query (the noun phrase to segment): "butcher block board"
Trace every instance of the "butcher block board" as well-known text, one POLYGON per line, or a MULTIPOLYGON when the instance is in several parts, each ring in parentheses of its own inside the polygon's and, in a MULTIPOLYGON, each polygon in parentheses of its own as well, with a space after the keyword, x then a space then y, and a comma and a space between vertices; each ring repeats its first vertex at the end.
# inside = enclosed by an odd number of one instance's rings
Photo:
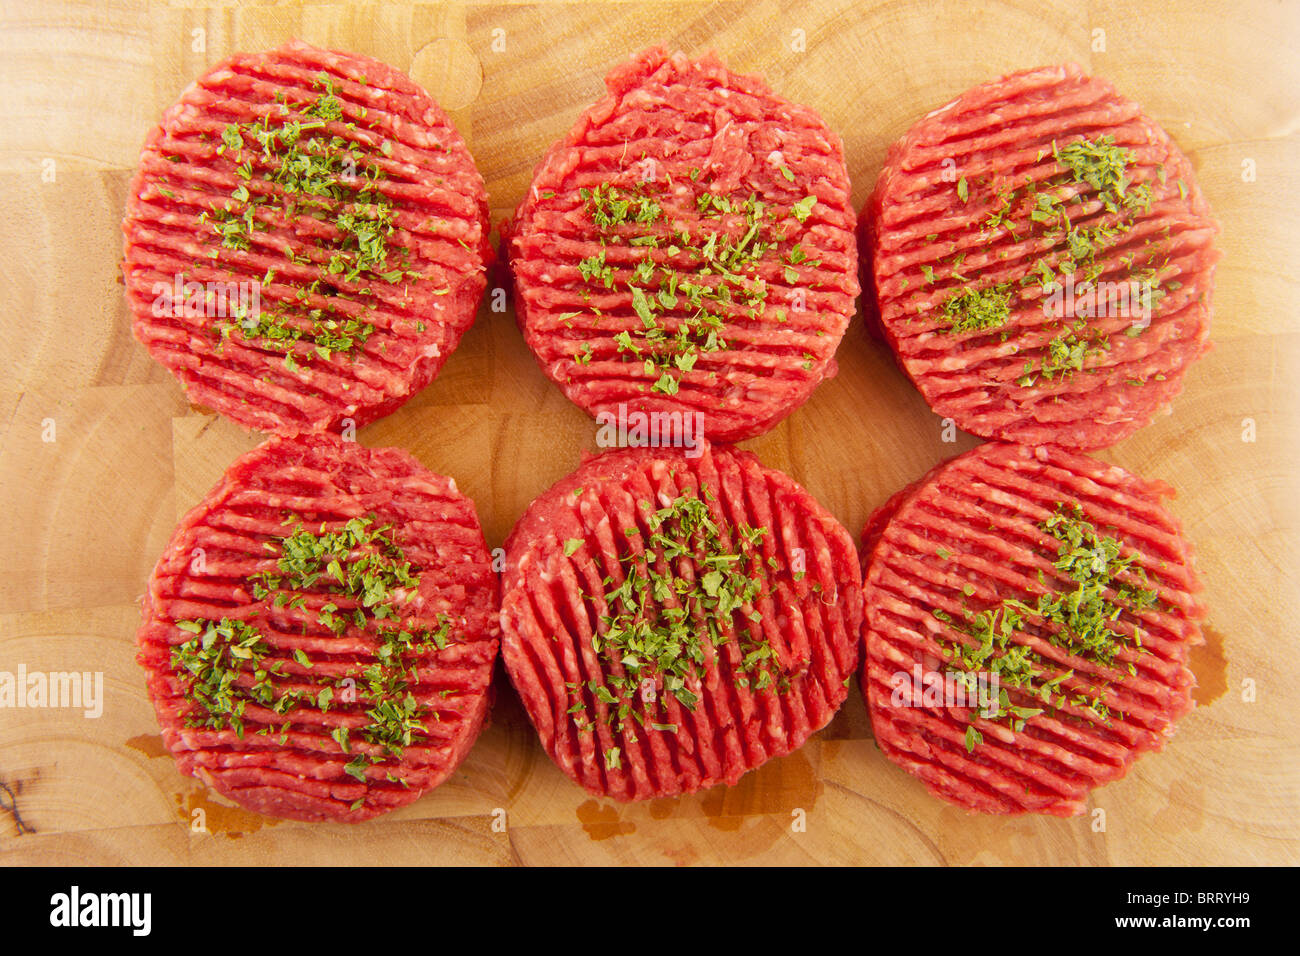
MULTIPOLYGON (((1300 862, 1296 570, 1300 565, 1300 368, 1296 223, 1300 220, 1300 5, 1132 0, 908 3, 767 1, 726 3, 404 4, 6 3, 0 28, 0 134, 4 379, 0 383, 0 670, 103 672, 102 715, 67 709, 0 709, 0 862, 7 864, 734 864, 1275 864, 1300 862), (1095 791, 1086 814, 1071 820, 975 817, 938 801, 877 751, 856 679, 840 715, 796 754, 769 763, 731 788, 632 806, 591 798, 550 764, 504 675, 498 674, 490 726, 449 782, 409 807, 361 825, 307 825, 264 818, 229 806, 178 771, 164 750, 132 646, 146 579, 178 519, 258 437, 187 403, 177 383, 133 340, 119 278, 120 222, 129 178, 146 131, 196 75, 235 51, 271 48, 291 38, 374 56, 414 75, 450 112, 486 178, 495 224, 522 198, 538 157, 603 90, 603 75, 624 56, 656 42, 697 55, 714 47, 735 71, 761 73, 782 94, 815 107, 844 139, 856 206, 868 196, 888 145, 919 117, 969 87, 1015 69, 1073 59, 1139 101, 1187 151, 1222 228, 1211 354, 1192 369, 1172 413, 1100 456, 1179 489, 1171 508, 1196 546, 1210 614, 1206 645, 1194 652, 1198 705, 1163 753, 1143 758, 1124 780, 1095 791)), ((474 497, 491 547, 499 546, 528 503, 596 447, 594 424, 539 372, 508 312, 487 305, 438 380, 399 412, 359 432, 366 445, 401 445, 474 497)), ((838 349, 839 373, 781 426, 746 446, 808 487, 856 536, 871 510, 935 463, 978 443, 945 429, 858 320, 838 349)))

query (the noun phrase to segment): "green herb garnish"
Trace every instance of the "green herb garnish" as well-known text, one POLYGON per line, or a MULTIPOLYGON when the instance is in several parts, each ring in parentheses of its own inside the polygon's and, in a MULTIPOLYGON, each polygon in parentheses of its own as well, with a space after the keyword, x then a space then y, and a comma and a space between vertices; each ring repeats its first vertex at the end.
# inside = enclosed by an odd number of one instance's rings
MULTIPOLYGON (((406 607, 419 588, 420 576, 411 566, 388 525, 376 526, 374 516, 356 517, 332 531, 322 524, 317 532, 307 530, 296 515, 284 519, 293 531, 264 545, 275 557, 274 569, 257 572, 246 580, 254 599, 270 607, 306 611, 310 595, 318 623, 340 637, 352 629, 375 639, 375 662, 335 678, 332 685, 301 692, 284 687, 284 662, 269 663, 273 652, 258 630, 241 621, 178 621, 177 626, 195 636, 173 649, 172 667, 188 677, 187 695, 200 713, 190 717, 191 725, 219 729, 230 725, 243 737, 246 705, 251 702, 285 716, 301 704, 324 710, 336 705, 336 689, 351 678, 370 722, 358 728, 336 727, 331 734, 343 753, 351 753, 355 736, 371 744, 373 749, 355 755, 344 770, 364 783, 368 767, 399 756, 423 732, 432 709, 418 703, 411 690, 418 662, 427 651, 445 649, 452 640, 450 619, 439 613, 436 627, 414 627, 405 621, 406 607), (317 604, 319 594, 338 596, 317 604)), ((313 670, 317 663, 300 647, 289 656, 304 671, 313 670)), ((280 726, 281 739, 286 739, 291 720, 280 726)))
MULTIPOLYGON (((292 107, 281 101, 278 115, 263 116, 251 123, 226 125, 217 151, 235 163, 240 182, 227 200, 201 213, 200 219, 209 223, 224 248, 247 251, 272 222, 314 219, 333 235, 314 240, 316 247, 329 253, 324 263, 286 251, 291 264, 319 266, 323 274, 353 284, 375 278, 392 285, 415 275, 405 266, 409 250, 391 244, 396 228, 393 203, 377 184, 387 177, 356 143, 327 131, 328 124, 344 122, 344 109, 328 74, 321 72, 314 81, 322 93, 312 101, 292 107)), ((262 309, 257 317, 236 316, 234 321, 217 322, 215 329, 223 338, 235 334, 266 347, 286 352, 286 369, 298 371, 292 354, 300 342, 307 347, 296 352, 297 362, 360 350, 375 328, 366 318, 370 289, 346 292, 322 277, 297 294, 297 301, 262 309)), ((383 140, 379 151, 390 155, 391 144, 383 140)))
POLYGON ((609 724, 621 731, 630 719, 651 728, 675 733, 675 725, 659 718, 660 696, 648 703, 638 691, 647 679, 689 711, 700 699, 691 686, 704 678, 709 644, 717 650, 734 640, 741 658, 735 683, 761 691, 789 683, 758 625, 762 617, 752 607, 759 594, 760 578, 753 575, 761 565, 760 547, 766 529, 737 526, 731 548, 724 544, 725 528, 717 522, 705 499, 711 494, 704 485, 698 493, 685 491, 666 507, 645 513, 649 551, 623 556, 623 579, 605 578, 606 593, 586 598, 602 608, 591 649, 619 667, 601 679, 570 685, 570 692, 577 700, 570 711, 585 709, 584 694, 607 706, 609 724), (676 569, 683 558, 695 567, 691 574, 679 574, 676 569))
MULTIPOLYGON (((930 612, 936 619, 975 640, 972 644, 940 638, 949 656, 948 671, 968 678, 979 672, 996 674, 1001 687, 996 714, 985 715, 1018 731, 1049 707, 1058 710, 1071 704, 1088 710, 1103 722, 1111 716, 1102 691, 1065 693, 1061 685, 1074 676, 1074 670, 1064 670, 1013 638, 1031 624, 1038 636, 1078 657, 1111 669, 1124 647, 1143 652, 1140 627, 1134 623, 1131 636, 1126 636, 1112 625, 1123 615, 1155 607, 1158 592, 1148 588, 1146 575, 1132 554, 1125 555, 1120 541, 1100 533, 1078 505, 1061 505, 1037 527, 1057 542, 1054 565, 1073 585, 1058 585, 1040 594, 1033 605, 1011 598, 977 612, 966 610, 961 621, 937 607, 930 612), (1017 688, 1046 706, 1038 707, 1012 706, 1006 687, 1017 688)), ((966 735, 967 750, 972 750, 983 738, 971 726, 966 735)), ((969 598, 975 588, 962 589, 969 598)), ((1137 672, 1130 663, 1128 673, 1137 672)))
POLYGON ((943 313, 949 324, 948 332, 956 333, 989 330, 1003 326, 1009 319, 1011 294, 1000 286, 979 290, 968 288, 948 298, 943 305, 943 313))
MULTIPOLYGON (((626 286, 639 327, 620 330, 613 337, 625 361, 639 361, 646 373, 645 390, 671 396, 678 392, 681 377, 695 369, 701 355, 729 348, 724 332, 729 315, 737 311, 756 319, 766 308, 769 287, 757 275, 758 264, 777 244, 789 238, 780 231, 781 210, 753 195, 738 196, 713 194, 701 182, 694 193, 694 211, 702 220, 695 231, 674 231, 666 222, 664 185, 640 182, 629 186, 607 182, 578 190, 586 212, 600 235, 601 249, 577 264, 583 284, 602 290, 615 288, 615 269, 606 259, 605 246, 611 239, 643 251, 641 257, 626 267, 632 273, 626 286)), ((783 275, 788 283, 799 281, 798 263, 816 266, 797 245, 790 251, 783 275)), ((790 206, 789 214, 802 223, 809 217, 817 199, 810 195, 790 206)))

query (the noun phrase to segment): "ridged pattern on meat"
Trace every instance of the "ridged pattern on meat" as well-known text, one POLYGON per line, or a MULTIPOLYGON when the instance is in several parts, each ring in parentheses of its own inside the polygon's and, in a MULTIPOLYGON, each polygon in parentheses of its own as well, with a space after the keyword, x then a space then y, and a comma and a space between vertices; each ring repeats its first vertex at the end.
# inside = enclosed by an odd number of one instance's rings
MULTIPOLYGON (((873 270, 876 316, 901 365, 937 414, 953 418, 959 427, 985 438, 1086 449, 1109 446, 1146 424, 1179 393, 1186 368, 1207 350, 1216 229, 1187 159, 1164 132, 1107 83, 1084 75, 1077 66, 1063 66, 1018 73, 970 91, 920 121, 889 151, 882 174, 862 216, 863 268, 873 270), (1088 328, 1108 337, 1109 349, 1088 356, 1083 371, 1050 381, 1039 375, 1020 385, 1027 363, 1040 368, 1051 340, 1064 329, 1058 317, 1044 315, 1043 288, 1036 282, 1020 285, 1041 256, 1059 254, 1065 243, 1047 238, 1026 216, 1015 219, 1016 232, 983 230, 1002 202, 997 193, 1069 174, 1055 161, 1052 148, 1107 136, 1134 155, 1127 172, 1135 186, 1148 185, 1153 192, 1149 210, 1132 214, 1133 228, 1097 257, 1101 282, 1124 283, 1152 254, 1164 297, 1152 311, 1150 327, 1137 336, 1126 335, 1135 318, 1121 314, 1089 318, 1088 328), (983 289, 1004 281, 1015 282, 1007 325, 982 331, 950 332, 942 306, 963 287, 983 289), (958 193, 958 181, 965 178, 970 194, 964 203, 958 193), (1120 259, 1134 256, 1132 270, 1120 259), (953 257, 966 255, 954 270, 953 257)), ((1124 217, 1107 211, 1090 184, 1071 181, 1065 210, 1075 227, 1112 226, 1124 217)))
MULTIPOLYGON (((1194 678, 1188 666, 1189 648, 1202 642, 1199 624, 1206 611, 1193 595, 1198 591, 1190 546, 1160 502, 1169 487, 1137 478, 1121 468, 1061 450, 989 443, 945 463, 894 497, 867 522, 862 549, 866 603, 866 651, 861 677, 877 742, 889 758, 922 780, 933 794, 970 809, 992 813, 1034 812, 1065 816, 1082 813, 1090 789, 1123 776, 1140 753, 1161 749, 1176 720, 1191 708, 1194 678), (1072 701, 1028 721, 1020 732, 962 707, 894 705, 892 675, 943 671, 948 645, 973 639, 932 615, 937 609, 961 621, 963 610, 993 607, 1010 597, 1032 606, 1045 587, 1072 591, 1075 582, 1053 567, 1060 543, 1037 527, 1062 503, 1080 505, 1088 520, 1121 542, 1158 591, 1158 604, 1150 610, 1125 609, 1113 627, 1127 639, 1110 667, 1049 644, 1031 617, 1014 635, 1014 644, 1030 646, 1058 671, 1075 670, 1064 683, 1072 701), (1109 725, 1072 699, 1078 694, 1103 698, 1111 712, 1109 725), (984 739, 968 752, 964 736, 971 720, 984 739), (1134 623, 1142 629, 1142 654, 1130 644, 1134 623)), ((1039 700, 1003 683, 1015 707, 1044 707, 1039 700)))
POLYGON ((463 759, 481 728, 487 710, 489 681, 497 650, 497 584, 472 502, 459 493, 451 480, 431 473, 400 449, 368 449, 327 435, 291 439, 273 438, 236 462, 206 499, 183 519, 151 577, 137 643, 163 736, 182 773, 193 775, 249 810, 292 819, 360 821, 411 802, 443 781, 463 759), (333 601, 345 615, 358 601, 327 590, 324 581, 303 592, 305 607, 275 606, 276 591, 256 600, 247 579, 260 572, 275 573, 278 541, 286 535, 285 513, 301 516, 303 526, 315 532, 322 523, 335 531, 350 519, 370 514, 390 525, 420 581, 417 594, 400 606, 403 626, 438 628, 441 614, 451 621, 451 640, 444 649, 428 648, 411 657, 417 678, 408 684, 421 708, 429 708, 425 729, 396 761, 353 732, 347 754, 330 733, 340 726, 355 731, 369 724, 366 684, 358 672, 377 661, 375 621, 336 634, 318 621, 320 605, 333 601), (258 627, 284 675, 278 689, 317 692, 351 675, 357 680, 356 701, 348 703, 339 690, 326 708, 299 704, 283 716, 251 702, 246 707, 242 740, 234 730, 187 726, 187 717, 203 716, 187 695, 188 681, 172 669, 172 649, 192 637, 175 622, 228 617, 258 627), (361 782, 343 768, 361 752, 380 756, 361 782), (311 666, 295 659, 301 649, 311 666))
MULTIPOLYGON (((126 210, 124 274, 135 334, 153 356, 177 376, 192 401, 221 412, 242 425, 284 434, 329 428, 350 417, 359 426, 391 412, 432 380, 472 322, 486 282, 485 263, 491 258, 485 186, 462 140, 442 110, 406 76, 370 58, 326 51, 296 41, 269 53, 236 55, 198 78, 147 137, 126 210), (315 80, 322 71, 330 76, 344 113, 320 134, 341 137, 366 155, 357 177, 370 166, 384 173, 372 188, 390 201, 397 229, 388 239, 389 247, 409 249, 408 268, 420 274, 393 284, 366 273, 352 281, 323 269, 342 234, 334 225, 301 215, 286 223, 277 202, 257 207, 257 219, 266 229, 253 232, 249 250, 225 248, 212 225, 198 216, 227 205, 237 187, 284 197, 284 188, 263 178, 241 179, 231 152, 216 154, 226 125, 267 117, 279 122, 277 94, 292 103, 311 102, 322 93, 315 80), (263 312, 281 305, 324 310, 335 319, 362 317, 376 329, 361 347, 324 358, 305 340, 295 346, 296 373, 285 366, 284 351, 236 332, 223 340, 209 317, 154 316, 155 283, 172 288, 178 273, 196 283, 257 282, 263 312), (324 283, 319 292, 304 292, 317 279, 324 283)), ((301 329, 311 325, 305 317, 289 319, 301 329)))
MULTIPOLYGON (((626 403, 632 410, 701 412, 710 439, 732 441, 762 433, 805 401, 819 382, 835 373, 834 353, 853 313, 859 288, 849 184, 840 140, 811 109, 784 101, 758 79, 732 74, 711 54, 696 62, 652 48, 615 70, 607 80, 609 95, 583 113, 572 131, 545 155, 507 233, 519 324, 543 371, 577 404, 595 415, 626 403), (652 234, 663 237, 702 229, 696 198, 703 192, 739 200, 752 195, 782 213, 778 228, 788 237, 762 256, 752 277, 767 283, 766 305, 753 316, 739 303, 724 308, 726 350, 699 352, 694 369, 679 376, 678 392, 670 396, 651 391, 662 369, 649 372, 614 340, 617 333, 643 329, 629 291, 635 264, 648 255, 657 267, 671 266, 694 281, 716 287, 719 277, 699 272, 699 262, 689 254, 629 245, 631 237, 652 234), (652 226, 621 227, 604 248, 579 193, 609 180, 633 188, 645 175, 645 158, 653 159, 666 217, 652 226), (577 264, 604 249, 613 273, 612 288, 585 283, 577 264), (789 210, 808 195, 818 200, 802 225, 789 210), (788 258, 797 243, 807 260, 791 267, 788 258), (791 309, 797 292, 805 297, 803 311, 791 309)), ((735 214, 707 224, 738 241, 746 231, 744 218, 735 214)), ((670 333, 692 314, 685 296, 661 318, 670 333)))
MULTIPOLYGON (((716 445, 694 460, 669 450, 636 449, 592 458, 534 502, 508 538, 502 605, 503 660, 548 753, 563 771, 590 792, 628 801, 691 792, 721 783, 731 784, 770 758, 791 752, 829 721, 847 694, 846 682, 857 663, 863 607, 856 553, 846 531, 803 490, 786 476, 762 466, 751 454, 716 445), (646 718, 676 724, 677 732, 652 730, 628 719, 621 734, 613 729, 610 707, 591 690, 626 672, 614 654, 593 651, 592 634, 604 634, 605 594, 623 581, 626 568, 619 557, 641 553, 649 536, 642 501, 658 509, 684 493, 700 495, 733 546, 740 526, 768 528, 761 545, 762 583, 758 599, 720 623, 728 640, 714 647, 699 621, 708 663, 703 683, 690 678, 688 685, 700 698, 691 712, 661 690, 665 716, 646 718), (737 685, 743 672, 740 647, 747 632, 750 640, 767 640, 790 683, 786 692, 737 685), (622 751, 621 767, 609 770, 602 756, 615 745, 622 751), (569 713, 574 701, 567 686, 580 684, 580 714, 569 713), (796 549, 802 549, 807 574, 798 579, 796 549), (581 538, 582 546, 566 557, 564 544, 581 538), (590 729, 580 731, 577 716, 590 719, 590 729), (745 615, 752 609, 762 614, 757 624, 745 615), (636 742, 626 731, 635 726, 636 742)), ((673 568, 678 576, 693 580, 710 569, 683 557, 673 568)), ((651 552, 662 562, 663 548, 656 545, 651 552)))

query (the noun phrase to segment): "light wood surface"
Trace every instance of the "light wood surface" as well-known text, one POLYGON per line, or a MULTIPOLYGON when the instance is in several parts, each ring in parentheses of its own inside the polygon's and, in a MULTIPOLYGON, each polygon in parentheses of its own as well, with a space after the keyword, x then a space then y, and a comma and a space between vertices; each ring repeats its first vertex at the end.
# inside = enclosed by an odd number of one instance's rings
MULTIPOLYGON (((768 0, 752 3, 457 5, 5 3, 0 30, 1 268, 9 305, 0 315, 6 374, 0 382, 0 670, 103 672, 105 707, 97 720, 70 709, 0 709, 0 863, 424 863, 878 863, 1300 863, 1297 647, 1300 350, 1296 224, 1300 217, 1300 4, 1136 1, 907 3, 768 0), (763 73, 776 90, 816 108, 844 139, 858 207, 870 191, 887 145, 919 117, 968 87, 1014 69, 1073 59, 1142 103, 1190 155, 1222 229, 1212 353, 1192 370, 1172 413, 1101 456, 1180 489, 1173 508, 1197 548, 1211 614, 1208 645, 1195 654, 1199 703, 1167 748, 1093 796, 1089 814, 1072 820, 977 818, 938 802, 876 751, 857 684, 837 719, 798 753, 763 767, 732 789, 630 807, 588 797, 556 770, 542 751, 509 685, 499 677, 491 726, 451 781, 410 807, 361 826, 310 826, 270 820, 229 808, 177 771, 162 746, 132 644, 146 578, 177 520, 258 437, 189 406, 179 388, 132 338, 118 273, 124 193, 145 132, 195 75, 232 52, 272 47, 292 37, 378 57, 412 74, 448 107, 486 178, 496 223, 519 201, 539 156, 603 90, 603 74, 624 56, 655 41, 696 54, 715 47, 734 70, 763 73), (208 832, 191 828, 199 808, 208 832)), ((400 444, 475 498, 491 546, 498 546, 529 502, 594 446, 594 425, 539 372, 508 313, 486 308, 438 380, 398 413, 361 431, 365 444, 400 444)), ((938 419, 857 322, 838 350, 840 373, 784 424, 747 446, 806 485, 856 536, 870 510, 937 461, 976 444, 968 435, 945 444, 938 419)))

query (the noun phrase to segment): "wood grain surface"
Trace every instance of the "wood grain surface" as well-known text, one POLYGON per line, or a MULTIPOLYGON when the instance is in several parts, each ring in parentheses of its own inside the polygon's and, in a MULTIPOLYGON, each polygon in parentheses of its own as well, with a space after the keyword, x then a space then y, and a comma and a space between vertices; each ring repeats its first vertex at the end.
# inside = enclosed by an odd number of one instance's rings
MULTIPOLYGON (((1299 525, 1300 278, 1295 225, 1300 215, 1300 4, 1127 0, 922 3, 764 0, 729 3, 406 4, 5 3, 0 18, 0 139, 4 378, 0 383, 0 670, 103 672, 103 715, 71 709, 0 709, 0 861, 6 864, 699 863, 1199 864, 1300 862, 1296 605, 1299 525), (631 52, 656 42, 697 54, 714 47, 735 70, 762 73, 777 91, 815 107, 844 138, 857 206, 868 196, 888 144, 919 117, 969 87, 1014 69, 1074 59, 1144 105, 1189 154, 1222 229, 1211 354, 1193 368, 1172 413, 1100 456, 1179 488, 1171 507, 1196 546, 1210 614, 1207 645, 1195 653, 1199 703, 1163 753, 1143 758, 1126 779, 1095 792, 1087 815, 1072 820, 974 817, 937 801, 875 749, 857 682, 838 718, 796 754, 770 763, 729 790, 626 806, 586 796, 547 760, 509 684, 498 675, 492 723, 452 780, 410 807, 360 826, 312 826, 272 820, 230 808, 177 770, 163 749, 132 646, 145 580, 177 520, 258 437, 187 404, 180 388, 132 338, 118 273, 124 193, 146 131, 194 76, 234 51, 269 48, 293 37, 380 58, 411 74, 448 108, 486 178, 496 223, 518 203, 540 155, 602 91, 605 71, 631 52)), ((490 545, 497 547, 530 501, 595 447, 593 423, 538 371, 508 312, 485 307, 439 379, 398 413, 361 431, 363 443, 402 445, 476 499, 490 545)), ((871 509, 936 462, 976 444, 965 434, 951 442, 884 349, 856 321, 838 351, 840 372, 780 427, 745 445, 807 486, 856 536, 871 509)))

